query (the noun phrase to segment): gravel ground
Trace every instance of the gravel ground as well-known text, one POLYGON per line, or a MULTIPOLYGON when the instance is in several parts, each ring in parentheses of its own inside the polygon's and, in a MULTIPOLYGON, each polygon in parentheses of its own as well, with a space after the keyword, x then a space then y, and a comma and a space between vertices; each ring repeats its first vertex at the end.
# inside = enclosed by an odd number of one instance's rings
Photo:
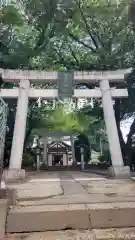
POLYGON ((7 240, 135 240, 135 228, 126 228, 122 229, 111 229, 101 230, 97 229, 82 231, 77 230, 73 231, 74 230, 60 231, 49 232, 39 233, 35 233, 17 234, 9 235, 4 239, 7 240))

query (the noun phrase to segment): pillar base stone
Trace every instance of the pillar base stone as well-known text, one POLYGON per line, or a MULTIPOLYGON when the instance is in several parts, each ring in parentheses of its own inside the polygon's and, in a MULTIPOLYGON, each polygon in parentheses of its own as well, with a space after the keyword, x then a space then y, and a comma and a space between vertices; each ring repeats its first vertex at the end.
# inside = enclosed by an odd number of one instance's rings
POLYGON ((112 176, 116 178, 130 178, 130 170, 129 166, 112 166, 108 168, 108 171, 111 175, 112 176))
POLYGON ((4 171, 3 174, 3 178, 5 181, 16 180, 24 180, 25 178, 25 170, 23 169, 8 169, 4 171))

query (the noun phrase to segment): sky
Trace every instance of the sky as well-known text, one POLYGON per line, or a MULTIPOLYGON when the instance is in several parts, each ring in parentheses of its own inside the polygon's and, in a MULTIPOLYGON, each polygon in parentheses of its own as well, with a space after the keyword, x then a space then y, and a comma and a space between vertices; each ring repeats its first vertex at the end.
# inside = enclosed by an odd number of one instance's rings
POLYGON ((123 134, 124 139, 126 142, 127 138, 127 135, 129 132, 130 127, 133 121, 133 120, 134 119, 130 118, 126 120, 121 123, 121 130, 123 134))

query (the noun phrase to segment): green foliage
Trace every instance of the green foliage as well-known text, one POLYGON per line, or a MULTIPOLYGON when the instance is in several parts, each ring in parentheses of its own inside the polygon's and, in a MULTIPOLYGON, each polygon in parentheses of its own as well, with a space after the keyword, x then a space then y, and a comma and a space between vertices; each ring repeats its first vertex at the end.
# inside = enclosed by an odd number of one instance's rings
POLYGON ((26 153, 23 154, 23 158, 22 167, 26 167, 25 168, 29 167, 33 167, 34 162, 34 158, 31 154, 26 152, 26 153))
POLYGON ((91 159, 93 160, 90 160, 89 164, 94 165, 99 165, 100 164, 100 160, 96 159, 91 159))
POLYGON ((5 26, 10 25, 4 33, 4 39, 3 43, 8 47, 8 54, 4 55, 4 64, 9 68, 52 69, 102 69, 107 69, 124 68, 130 65, 133 54, 133 46, 134 42, 133 37, 134 34, 128 22, 128 1, 124 0, 116 1, 110 1, 102 0, 98 1, 84 0, 77 1, 77 0, 68 1, 64 0, 22 0, 18 1, 14 1, 14 4, 4 7, 5 11, 5 14, 0 14, 2 21, 5 26), (19 26, 11 26, 15 24, 19 26))
POLYGON ((0 9, 0 22, 4 24, 5 25, 14 25, 21 26, 23 23, 23 19, 18 9, 13 5, 12 5, 8 4, 10 5, 4 6, 0 9))
POLYGON ((102 155, 99 156, 99 161, 102 163, 106 162, 107 163, 111 162, 110 161, 110 156, 109 151, 104 151, 102 155))
POLYGON ((28 114, 26 129, 25 146, 33 140, 33 135, 34 137, 36 133, 37 134, 42 135, 43 132, 45 132, 52 127, 52 123, 50 121, 50 116, 52 112, 51 110, 47 110, 45 104, 42 104, 41 107, 38 107, 36 102, 32 100, 29 105, 28 114))
POLYGON ((66 109, 62 107, 58 107, 52 111, 48 116, 48 124, 50 124, 50 131, 55 131, 68 132, 74 132, 83 133, 83 134, 87 133, 88 129, 88 128, 95 120, 96 119, 89 116, 87 116, 82 113, 78 111, 72 110, 74 111, 69 112, 68 109, 66 109))
POLYGON ((84 159, 85 163, 89 163, 88 162, 91 156, 91 147, 89 141, 89 140, 86 134, 82 133, 80 133, 79 135, 78 133, 77 140, 76 139, 74 143, 75 153, 75 157, 78 162, 81 162, 81 146, 85 147, 84 148, 84 159))
POLYGON ((105 161, 105 156, 104 155, 100 155, 99 158, 100 163, 101 162, 105 162, 106 160, 105 161))
POLYGON ((84 0, 79 0, 81 1, 76 1, 77 5, 75 13, 70 23, 69 28, 69 35, 73 42, 80 44, 84 55, 85 62, 89 62, 89 68, 98 69, 111 69, 122 68, 126 67, 130 65, 133 54, 134 38, 133 39, 134 34, 128 21, 128 1, 124 0, 120 0, 118 5, 118 1, 110 1, 102 0, 98 1, 84 0))

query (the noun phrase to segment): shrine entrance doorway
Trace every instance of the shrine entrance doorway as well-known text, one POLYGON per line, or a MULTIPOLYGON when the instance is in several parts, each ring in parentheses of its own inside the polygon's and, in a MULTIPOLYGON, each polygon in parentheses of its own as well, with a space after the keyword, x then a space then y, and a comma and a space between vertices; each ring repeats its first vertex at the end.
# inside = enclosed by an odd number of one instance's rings
POLYGON ((52 165, 55 166, 63 166, 63 155, 52 155, 53 160, 52 161, 52 165))

